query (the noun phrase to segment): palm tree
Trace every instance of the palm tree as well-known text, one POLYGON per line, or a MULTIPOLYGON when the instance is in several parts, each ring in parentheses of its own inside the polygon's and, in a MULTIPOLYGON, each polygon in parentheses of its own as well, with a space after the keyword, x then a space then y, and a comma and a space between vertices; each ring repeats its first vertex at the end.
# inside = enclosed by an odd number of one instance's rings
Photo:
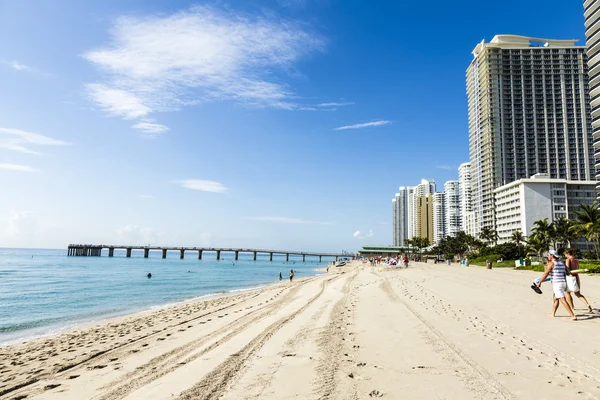
POLYGON ((545 237, 542 235, 532 235, 527 242, 527 255, 530 256, 534 255, 541 257, 549 249, 550 243, 547 237, 545 237))
POLYGON ((511 238, 514 244, 515 243, 519 249, 519 258, 521 258, 521 253, 522 243, 526 242, 526 237, 522 234, 520 230, 515 230, 512 234, 511 238))
POLYGON ((576 213, 577 217, 577 223, 576 221, 577 230, 583 234, 588 241, 593 243, 596 256, 598 256, 598 240, 600 237, 600 209, 597 201, 594 201, 591 205, 585 204, 580 204, 580 210, 576 213))
POLYGON ((486 226, 487 227, 483 227, 480 233, 479 237, 485 241, 492 244, 496 245, 498 239, 498 235, 497 231, 496 231, 491 228, 486 226))
POLYGON ((554 232, 553 224, 548 222, 548 218, 544 218, 543 220, 534 221, 534 225, 531 230, 532 234, 531 236, 535 236, 544 242, 547 242, 549 245, 552 241, 554 236, 553 230, 554 232))
POLYGON ((573 229, 575 225, 572 221, 566 218, 562 217, 553 222, 555 236, 557 241, 562 244, 568 246, 566 247, 571 248, 571 242, 576 239, 580 236, 575 228, 573 229))

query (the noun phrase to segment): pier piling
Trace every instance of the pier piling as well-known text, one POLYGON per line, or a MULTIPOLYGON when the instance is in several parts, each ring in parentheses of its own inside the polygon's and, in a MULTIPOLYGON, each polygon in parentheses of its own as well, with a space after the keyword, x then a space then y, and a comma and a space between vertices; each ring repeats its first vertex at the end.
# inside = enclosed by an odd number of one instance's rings
POLYGON ((221 259, 221 251, 219 250, 217 250, 217 260, 220 261, 221 259))
POLYGON ((167 255, 167 249, 162 249, 162 258, 165 259, 166 259, 167 255))
POLYGON ((185 249, 181 248, 183 249, 180 249, 180 259, 184 259, 184 257, 185 249))
POLYGON ((127 248, 126 251, 126 257, 129 258, 131 257, 132 252, 132 248, 127 248))
POLYGON ((255 261, 257 260, 257 253, 255 250, 253 253, 254 258, 253 256, 253 260, 255 261))
POLYGON ((148 258, 149 256, 149 248, 145 248, 144 251, 144 258, 148 258))

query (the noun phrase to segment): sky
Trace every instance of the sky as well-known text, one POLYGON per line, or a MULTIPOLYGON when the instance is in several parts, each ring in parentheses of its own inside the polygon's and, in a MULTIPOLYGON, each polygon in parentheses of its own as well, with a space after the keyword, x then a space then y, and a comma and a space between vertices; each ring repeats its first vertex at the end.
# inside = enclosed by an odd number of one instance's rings
POLYGON ((474 1, 244 0, 193 2, 174 0, 0 0, 0 247, 64 248, 71 243, 244 247, 312 251, 355 251, 367 244, 391 245, 391 200, 399 186, 418 184, 422 178, 435 179, 440 189, 447 180, 457 179, 457 166, 468 160, 468 119, 464 76, 476 44, 499 33, 585 41, 582 2, 558 0, 507 0, 502 3, 474 1))

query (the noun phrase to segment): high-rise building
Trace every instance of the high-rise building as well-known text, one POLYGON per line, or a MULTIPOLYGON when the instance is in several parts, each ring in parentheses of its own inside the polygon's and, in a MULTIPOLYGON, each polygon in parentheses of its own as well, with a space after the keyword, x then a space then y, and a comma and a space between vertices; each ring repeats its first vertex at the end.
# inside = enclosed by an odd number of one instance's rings
POLYGON ((392 201, 393 215, 393 246, 405 246, 405 241, 408 237, 408 199, 409 187, 400 187, 398 193, 396 193, 395 197, 392 201))
POLYGON ((468 234, 474 235, 474 229, 472 221, 474 219, 473 208, 471 173, 471 163, 462 163, 458 169, 458 175, 460 202, 461 225, 461 229, 468 234))
POLYGON ((422 196, 417 197, 416 206, 417 227, 416 236, 423 238, 427 238, 431 244, 434 240, 433 233, 433 195, 429 193, 422 196))
POLYGON ((417 214, 418 198, 435 193, 436 189, 436 185, 435 181, 423 179, 420 184, 414 187, 408 187, 408 237, 411 238, 415 236, 420 236, 418 223, 419 219, 417 214))
POLYGON ((571 180, 589 180, 595 178, 594 167, 591 108, 586 50, 584 46, 576 46, 576 40, 550 40, 511 35, 496 35, 490 43, 480 42, 473 51, 474 58, 467 70, 467 89, 469 108, 469 136, 475 236, 484 227, 495 227, 494 190, 498 187, 538 173, 548 173, 550 177, 571 180))
POLYGON ((447 233, 447 229, 446 222, 447 218, 446 214, 447 194, 444 192, 439 192, 434 194, 433 195, 433 244, 439 243, 442 239, 446 237, 447 233))
MULTIPOLYGON (((594 140, 600 140, 600 0, 584 0, 584 13, 587 44, 586 42, 589 72, 589 79, 591 102, 591 110, 592 124, 593 134, 594 140)), ((600 182, 600 149, 595 147, 596 171, 595 180, 600 182)), ((600 194, 600 185, 598 188, 600 194)))
POLYGON ((445 204, 444 214, 445 216, 444 222, 445 228, 445 236, 454 236, 463 229, 462 226, 461 205, 460 200, 460 188, 459 181, 448 181, 444 184, 445 204))

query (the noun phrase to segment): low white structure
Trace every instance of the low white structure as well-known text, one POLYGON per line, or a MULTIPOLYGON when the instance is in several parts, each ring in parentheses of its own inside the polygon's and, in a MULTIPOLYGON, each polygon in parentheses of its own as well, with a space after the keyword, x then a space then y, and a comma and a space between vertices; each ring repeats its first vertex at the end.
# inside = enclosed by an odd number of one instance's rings
POLYGON ((510 242, 513 231, 520 231, 523 235, 528 236, 535 221, 547 218, 549 223, 562 217, 575 219, 581 203, 592 204, 596 197, 596 181, 580 181, 561 179, 552 179, 546 174, 537 174, 528 179, 518 180, 497 188, 494 192, 496 220, 496 228, 499 238, 498 243, 510 242))

